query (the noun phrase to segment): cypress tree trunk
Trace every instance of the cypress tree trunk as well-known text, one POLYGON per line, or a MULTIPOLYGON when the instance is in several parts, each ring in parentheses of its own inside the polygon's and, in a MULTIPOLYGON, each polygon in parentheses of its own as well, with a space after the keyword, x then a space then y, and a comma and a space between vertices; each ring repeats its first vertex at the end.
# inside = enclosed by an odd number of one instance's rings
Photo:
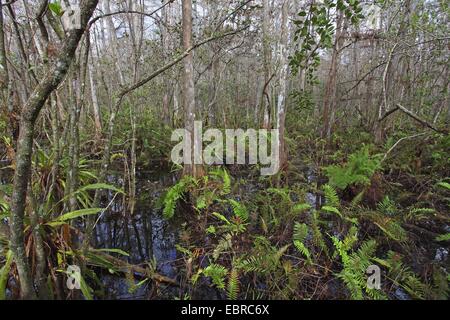
MULTIPOLYGON (((192 146, 191 155, 191 164, 184 164, 184 174, 199 177, 203 175, 203 165, 195 163, 195 156, 194 156, 196 148, 200 148, 197 141, 194 138, 194 124, 196 115, 195 100, 194 72, 193 61, 193 54, 191 51, 184 60, 184 86, 183 94, 184 96, 185 126, 191 137, 192 146)), ((183 45, 185 50, 189 50, 192 46, 192 0, 182 0, 183 22, 183 45)))

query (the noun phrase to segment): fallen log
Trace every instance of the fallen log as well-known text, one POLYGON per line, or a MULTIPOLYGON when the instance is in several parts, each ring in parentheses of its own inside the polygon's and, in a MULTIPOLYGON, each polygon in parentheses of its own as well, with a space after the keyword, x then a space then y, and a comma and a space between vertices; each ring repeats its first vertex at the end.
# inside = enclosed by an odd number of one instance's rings
POLYGON ((179 284, 176 280, 157 273, 152 272, 148 269, 140 266, 134 265, 120 259, 107 254, 103 252, 94 251, 95 255, 99 256, 108 261, 112 263, 119 271, 123 273, 127 273, 131 270, 132 272, 137 273, 143 276, 151 279, 157 282, 169 284, 175 286, 179 286, 179 284))

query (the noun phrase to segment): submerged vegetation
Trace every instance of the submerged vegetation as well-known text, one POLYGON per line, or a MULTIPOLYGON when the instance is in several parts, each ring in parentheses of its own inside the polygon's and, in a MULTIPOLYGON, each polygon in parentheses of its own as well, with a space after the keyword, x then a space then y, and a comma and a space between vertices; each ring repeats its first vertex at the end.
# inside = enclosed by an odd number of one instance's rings
MULTIPOLYGON (((81 0, 80 27, 71 28, 64 16, 67 9, 64 1, 0 1, 0 300, 13 299, 338 299, 448 299, 450 276, 448 253, 450 249, 450 138, 448 5, 447 1, 357 1, 351 0, 299 1, 269 0, 225 1, 162 1, 81 0), (271 176, 261 176, 261 164, 174 164, 171 159, 173 129, 183 127, 194 133, 194 120, 202 120, 205 128, 224 130, 241 128, 278 129, 279 172, 271 176), (379 271, 379 284, 369 281, 379 271)), ((243 136, 244 151, 254 148, 243 136)))

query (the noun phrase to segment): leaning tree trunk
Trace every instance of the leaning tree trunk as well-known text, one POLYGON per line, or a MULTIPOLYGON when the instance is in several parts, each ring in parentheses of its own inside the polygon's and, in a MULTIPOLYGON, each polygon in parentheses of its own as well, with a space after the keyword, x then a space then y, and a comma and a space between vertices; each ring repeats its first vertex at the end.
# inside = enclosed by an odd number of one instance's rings
POLYGON ((37 118, 43 106, 50 95, 62 81, 67 72, 72 61, 85 28, 97 5, 98 0, 83 0, 81 4, 80 12, 82 29, 74 29, 70 31, 54 64, 35 88, 29 99, 23 107, 21 116, 19 137, 17 146, 16 161, 17 162, 14 176, 13 191, 11 201, 11 248, 13 252, 20 279, 21 295, 23 299, 32 299, 36 298, 36 294, 33 288, 33 283, 24 243, 24 215, 26 200, 27 189, 30 178, 32 149, 34 136, 34 126, 37 118))

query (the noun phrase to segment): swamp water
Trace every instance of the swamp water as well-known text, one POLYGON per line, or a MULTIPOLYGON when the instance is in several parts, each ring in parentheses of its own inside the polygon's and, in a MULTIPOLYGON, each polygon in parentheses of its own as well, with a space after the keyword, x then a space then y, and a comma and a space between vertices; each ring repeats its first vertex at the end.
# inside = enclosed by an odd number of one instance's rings
MULTIPOLYGON (((129 263, 146 267, 150 262, 155 271, 164 276, 175 279, 179 276, 177 265, 183 264, 181 255, 177 253, 176 246, 183 221, 175 218, 169 221, 163 218, 162 209, 158 202, 167 189, 177 183, 178 179, 176 174, 160 171, 144 171, 140 170, 136 178, 136 201, 134 213, 130 214, 129 208, 124 206, 122 196, 110 190, 104 206, 108 208, 99 218, 96 227, 96 239, 98 248, 111 249, 120 249, 128 253, 130 257, 121 257, 121 259, 127 259, 129 263)), ((113 275, 106 272, 100 277, 106 290, 106 299, 148 299, 155 293, 152 281, 148 281, 131 291, 130 280, 123 275, 113 275)), ((158 288, 157 298, 163 298, 184 297, 183 289, 161 284, 158 288)), ((217 290, 208 288, 207 284, 195 293, 206 298, 223 298, 217 290)), ((247 194, 252 194, 265 187, 261 185, 247 181, 242 191, 247 194)), ((313 207, 320 205, 323 200, 320 196, 313 193, 306 193, 306 201, 313 207)), ((124 184, 121 172, 108 176, 108 183, 120 187, 124 184)), ((315 183, 317 178, 312 170, 308 169, 304 173, 307 183, 315 183)), ((135 278, 133 282, 137 284, 143 279, 135 278)))

